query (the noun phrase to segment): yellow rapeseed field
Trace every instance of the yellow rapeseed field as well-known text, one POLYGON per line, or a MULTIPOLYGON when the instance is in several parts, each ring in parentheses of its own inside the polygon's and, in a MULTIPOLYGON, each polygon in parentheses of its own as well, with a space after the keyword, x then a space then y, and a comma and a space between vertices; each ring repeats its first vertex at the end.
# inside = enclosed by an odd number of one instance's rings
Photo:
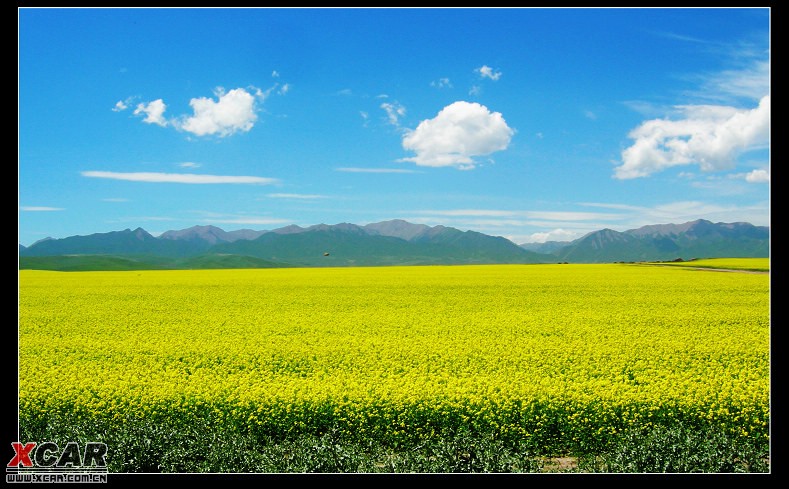
POLYGON ((461 425, 502 436, 532 439, 548 453, 560 452, 584 443, 598 443, 621 430, 681 418, 693 423, 724 425, 732 436, 768 438, 770 409, 770 296, 768 275, 700 271, 622 264, 577 264, 350 268, 99 272, 56 272, 24 270, 19 272, 19 365, 20 424, 53 416, 109 420, 119 426, 133 419, 188 419, 198 415, 254 432, 290 434, 333 426, 359 438, 394 440, 434 436, 461 425))

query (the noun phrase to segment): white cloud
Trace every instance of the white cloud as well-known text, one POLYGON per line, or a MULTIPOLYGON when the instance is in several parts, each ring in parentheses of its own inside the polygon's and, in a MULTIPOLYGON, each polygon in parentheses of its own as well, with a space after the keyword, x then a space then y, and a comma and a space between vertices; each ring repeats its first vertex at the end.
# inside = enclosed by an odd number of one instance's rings
MULTIPOLYGON (((264 92, 260 88, 254 87, 250 87, 250 90, 254 91, 254 95, 264 101, 279 84, 275 84, 264 92)), ((218 92, 224 93, 224 90, 220 87, 215 90, 218 92)))
POLYGON ((151 124, 151 123, 159 125, 163 127, 167 125, 167 122, 163 116, 166 106, 162 99, 158 99, 147 103, 149 104, 139 103, 133 113, 136 115, 145 114, 144 122, 151 124))
POLYGON ((508 126, 499 112, 491 112, 482 104, 457 101, 445 107, 432 119, 422 120, 415 130, 407 130, 402 141, 402 148, 416 152, 416 156, 400 160, 409 161, 421 166, 443 167, 452 166, 462 169, 472 169, 476 164, 473 157, 486 155, 506 149, 515 131, 508 126))
POLYGON ((623 217, 619 214, 572 211, 538 211, 516 210, 474 209, 453 209, 451 210, 422 210, 410 211, 416 214, 424 214, 440 216, 462 216, 485 217, 519 217, 533 219, 561 221, 607 220, 615 220, 623 217))
MULTIPOLYGON (((225 93, 223 89, 219 88, 215 90, 216 101, 206 97, 195 98, 190 101, 194 114, 177 122, 176 126, 180 129, 189 132, 198 136, 215 135, 222 137, 230 135, 240 131, 245 132, 249 131, 257 119, 255 103, 255 96, 251 94, 242 88, 233 89, 225 93)), ((265 98, 268 92, 257 90, 256 95, 260 98, 265 98)))
POLYGON ((224 176, 201 174, 181 174, 149 172, 119 172, 97 171, 84 171, 80 173, 86 177, 100 178, 120 180, 144 182, 165 183, 206 184, 272 184, 278 182, 276 179, 251 176, 224 176))
POLYGON ((731 173, 721 176, 708 176, 698 180, 694 179, 689 183, 692 188, 705 190, 719 198, 730 196, 742 196, 752 194, 752 189, 746 180, 747 173, 731 173))
POLYGON ((518 214, 514 211, 479 209, 454 209, 452 210, 417 210, 411 212, 418 214, 425 214, 443 216, 483 216, 494 217, 513 216, 518 214))
POLYGON ((544 243, 547 241, 571 241, 581 236, 581 233, 558 228, 547 232, 539 232, 529 235, 526 240, 520 243, 544 243))
MULTIPOLYGON (((165 119, 164 114, 167 106, 161 98, 150 102, 139 103, 134 111, 134 115, 144 115, 144 122, 164 127, 169 125, 179 130, 191 133, 197 136, 208 136, 215 135, 223 137, 237 133, 249 131, 254 125, 257 119, 257 109, 256 102, 264 100, 279 87, 278 94, 285 95, 292 87, 287 83, 280 85, 276 83, 265 91, 256 87, 238 88, 226 92, 221 86, 214 90, 216 99, 206 97, 194 98, 190 100, 189 104, 193 111, 192 115, 186 115, 165 119)), ((112 111, 119 112, 126 109, 134 96, 122 101, 118 101, 112 111)))
POLYGON ((573 211, 527 211, 523 214, 530 218, 537 219, 542 219, 560 221, 575 221, 598 220, 615 220, 623 218, 620 214, 583 212, 573 211))
POLYGON ((725 106, 703 105, 677 107, 685 118, 678 120, 656 119, 646 121, 629 133, 629 137, 636 141, 622 152, 622 165, 615 168, 615 179, 629 179, 647 176, 673 166, 696 164, 705 172, 732 168, 738 155, 743 152, 765 146, 769 140, 770 95, 763 97, 756 108, 749 110, 725 106))
POLYGON ((716 222, 728 222, 745 221, 758 226, 766 214, 765 209, 760 206, 752 207, 740 207, 736 205, 724 205, 695 201, 679 201, 648 208, 642 216, 652 222, 644 222, 644 224, 653 224, 657 222, 667 222, 680 223, 701 218, 716 222))
POLYGON ((748 65, 741 69, 727 70, 707 76, 703 79, 702 89, 691 93, 694 95, 711 100, 726 101, 736 98, 743 98, 751 100, 758 100, 770 91, 770 65, 769 60, 751 60, 748 65))
POLYGON ((488 78, 495 81, 501 77, 502 73, 500 72, 495 72, 490 66, 484 65, 481 67, 474 70, 479 73, 480 77, 484 78, 488 78))
POLYGON ((623 105, 644 117, 659 117, 665 114, 667 111, 666 107, 651 102, 638 100, 629 100, 621 102, 623 105))
POLYGON ((631 204, 619 204, 603 203, 587 202, 583 202, 578 205, 590 207, 595 207, 620 210, 629 211, 641 211, 647 209, 646 207, 630 205, 631 204))
POLYGON ((678 40, 704 44, 708 44, 711 42, 702 39, 690 36, 684 34, 680 34, 669 31, 655 31, 654 34, 668 38, 678 40))
POLYGON ((395 126, 399 126, 399 118, 405 115, 406 111, 405 107, 395 101, 396 102, 391 103, 385 102, 379 106, 387 113, 387 119, 389 123, 395 126))
POLYGON ((273 70, 271 76, 274 78, 279 78, 280 76, 279 72, 275 70, 273 70))
POLYGON ((769 221, 769 203, 765 202, 748 206, 724 205, 699 201, 678 201, 649 207, 637 206, 626 204, 595 203, 579 203, 584 206, 615 209, 625 211, 622 218, 627 228, 617 227, 622 230, 635 228, 645 225, 668 223, 678 224, 698 219, 705 219, 715 222, 749 222, 755 225, 767 225, 769 221))
POLYGON ((270 225, 273 224, 286 224, 292 222, 282 219, 259 217, 242 217, 238 218, 213 218, 203 219, 202 222, 211 223, 236 224, 270 225))
POLYGON ((345 167, 335 168, 335 171, 343 172, 356 173, 419 173, 418 171, 407 169, 374 168, 345 167))
POLYGON ((199 163, 191 162, 183 162, 178 164, 178 166, 185 168, 197 168, 203 166, 199 163))
POLYGON ((18 208, 22 211, 39 212, 62 211, 66 209, 62 208, 54 207, 40 206, 21 206, 18 208))
POLYGON ((595 120, 597 119, 597 115, 593 112, 590 110, 585 110, 584 112, 584 116, 589 119, 591 120, 595 120))
POLYGON ((481 87, 476 85, 474 85, 470 88, 469 93, 469 95, 474 96, 479 95, 481 92, 481 87))
POLYGON ((324 195, 312 194, 306 194, 284 193, 272 193, 267 195, 267 197, 274 198, 293 199, 306 200, 323 199, 328 197, 324 195))
POLYGON ((745 175, 745 180, 750 183, 770 183, 770 175, 768 171, 764 170, 754 170, 745 175))
POLYGON ((114 106, 111 110, 114 112, 120 112, 129 108, 129 107, 133 102, 135 98, 134 96, 130 96, 123 100, 119 100, 114 106))
POLYGON ((444 77, 436 81, 431 81, 430 85, 433 87, 440 88, 451 88, 453 87, 449 79, 449 78, 444 77))

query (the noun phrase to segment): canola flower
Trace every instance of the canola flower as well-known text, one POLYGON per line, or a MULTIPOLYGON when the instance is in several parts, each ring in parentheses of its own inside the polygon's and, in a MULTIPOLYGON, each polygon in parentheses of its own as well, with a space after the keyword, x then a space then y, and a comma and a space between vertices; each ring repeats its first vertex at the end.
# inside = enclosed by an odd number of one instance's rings
POLYGON ((700 426, 723 425, 732 436, 768 440, 770 408, 770 329, 769 278, 765 275, 695 271, 621 264, 597 265, 496 265, 474 266, 100 272, 53 272, 24 270, 19 272, 19 363, 20 425, 64 416, 79 420, 107 420, 120 426, 132 419, 182 419, 185 424, 196 416, 255 433, 284 436, 336 428, 350 436, 393 442, 438 436, 461 427, 530 442, 549 453, 602 444, 621 431, 680 419, 700 426))

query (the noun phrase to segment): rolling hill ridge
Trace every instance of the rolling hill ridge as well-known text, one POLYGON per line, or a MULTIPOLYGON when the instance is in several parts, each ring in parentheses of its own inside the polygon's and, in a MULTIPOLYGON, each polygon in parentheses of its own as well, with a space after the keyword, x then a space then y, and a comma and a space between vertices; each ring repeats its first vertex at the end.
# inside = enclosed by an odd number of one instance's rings
POLYGON ((604 229, 590 233, 574 241, 564 242, 533 243, 518 245, 505 238, 438 225, 413 224, 403 220, 389 220, 362 226, 350 223, 322 224, 306 227, 292 225, 268 231, 240 230, 227 232, 215 226, 200 226, 168 231, 156 237, 141 228, 57 239, 46 238, 26 247, 19 244, 19 268, 62 270, 122 270, 145 269, 304 267, 463 264, 530 263, 597 263, 621 261, 664 261, 678 258, 747 257, 769 257, 769 227, 743 223, 716 223, 700 220, 679 224, 652 225, 622 232, 604 229))

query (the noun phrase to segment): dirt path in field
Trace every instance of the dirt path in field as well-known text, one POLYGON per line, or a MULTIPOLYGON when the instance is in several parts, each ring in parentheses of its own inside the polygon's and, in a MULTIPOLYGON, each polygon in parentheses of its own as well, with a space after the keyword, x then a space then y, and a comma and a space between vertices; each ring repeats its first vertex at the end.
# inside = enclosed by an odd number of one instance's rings
POLYGON ((651 264, 647 265, 650 266, 657 266, 664 267, 681 269, 702 270, 706 271, 727 272, 739 273, 758 274, 769 274, 769 271, 741 270, 743 269, 727 269, 704 267, 697 267, 683 266, 673 265, 651 264))
POLYGON ((714 271, 723 272, 745 273, 754 274, 769 274, 769 271, 741 270, 743 269, 722 269, 702 267, 676 267, 679 268, 688 268, 696 270, 714 271))
POLYGON ((545 460, 545 464, 543 468, 543 472, 564 472, 575 471, 578 467, 578 461, 576 457, 554 457, 545 460))

